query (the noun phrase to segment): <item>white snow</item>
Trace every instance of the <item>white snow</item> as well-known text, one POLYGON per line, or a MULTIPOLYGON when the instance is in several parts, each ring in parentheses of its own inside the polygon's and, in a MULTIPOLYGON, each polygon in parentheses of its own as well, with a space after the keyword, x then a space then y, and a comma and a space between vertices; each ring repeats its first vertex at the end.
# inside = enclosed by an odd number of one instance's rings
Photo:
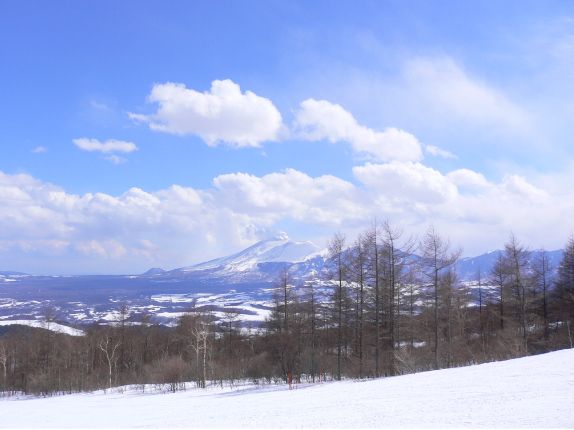
POLYGON ((301 242, 291 241, 285 233, 282 233, 273 238, 261 241, 238 253, 226 257, 220 258, 181 269, 186 272, 193 271, 215 269, 224 270, 234 272, 241 272, 250 270, 259 263, 272 262, 290 262, 292 263, 305 261, 309 256, 317 253, 319 249, 316 245, 309 241, 301 242))
POLYGON ((574 424, 574 350, 563 350, 542 355, 469 367, 436 371, 376 380, 301 385, 292 390, 283 385, 261 386, 251 385, 232 389, 211 387, 205 390, 195 389, 173 394, 151 394, 130 390, 124 392, 81 394, 35 399, 0 399, 0 424, 9 428, 71 427, 110 428, 144 427, 231 428, 294 428, 298 427, 359 428, 482 428, 572 428, 574 424))
POLYGON ((67 334, 73 336, 84 336, 84 331, 53 322, 44 321, 38 320, 0 320, 0 326, 17 325, 23 325, 33 327, 46 329, 52 331, 59 333, 67 334))

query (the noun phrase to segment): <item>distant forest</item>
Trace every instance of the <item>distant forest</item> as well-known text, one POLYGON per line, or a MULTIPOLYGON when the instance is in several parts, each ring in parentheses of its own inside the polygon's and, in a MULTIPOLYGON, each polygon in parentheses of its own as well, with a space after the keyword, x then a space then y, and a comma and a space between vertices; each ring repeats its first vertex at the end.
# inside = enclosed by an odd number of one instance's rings
POLYGON ((297 285, 286 270, 277 281, 272 314, 260 330, 245 330, 234 311, 218 321, 208 313, 192 309, 173 327, 154 325, 144 315, 139 324, 128 323, 130 308, 124 305, 116 324, 88 326, 84 336, 75 337, 40 329, 24 328, 5 330, 0 336, 0 392, 4 395, 21 394, 51 395, 104 389, 131 384, 141 385, 142 390, 151 384, 173 391, 185 389, 185 382, 193 382, 200 388, 213 384, 228 384, 248 380, 258 384, 313 382, 346 378, 376 378, 519 357, 573 346, 574 316, 574 238, 568 239, 560 266, 554 269, 543 251, 535 259, 513 234, 490 273, 477 273, 473 285, 458 281, 454 267, 461 254, 431 227, 419 242, 409 238, 399 228, 383 223, 364 232, 350 244, 338 233, 329 243, 331 269, 321 288, 329 285, 328 299, 319 294, 319 281, 297 285))

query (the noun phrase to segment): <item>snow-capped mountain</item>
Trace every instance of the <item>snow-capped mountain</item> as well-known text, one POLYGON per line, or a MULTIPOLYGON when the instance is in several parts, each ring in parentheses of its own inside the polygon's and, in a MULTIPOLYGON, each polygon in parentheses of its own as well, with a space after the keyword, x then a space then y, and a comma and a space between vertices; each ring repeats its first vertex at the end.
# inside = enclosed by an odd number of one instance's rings
POLYGON ((293 274, 304 277, 304 271, 318 268, 325 260, 326 252, 310 241, 292 241, 285 232, 274 237, 260 241, 249 247, 237 253, 194 265, 165 272, 159 275, 165 277, 186 277, 209 278, 219 281, 225 279, 226 282, 272 281, 278 278, 281 271, 285 269, 298 273, 293 274))
POLYGON ((184 271, 194 271, 216 269, 224 268, 228 270, 241 271, 246 271, 252 269, 261 263, 294 263, 304 261, 311 255, 315 254, 319 251, 319 247, 309 241, 299 242, 290 240, 286 233, 282 233, 272 238, 260 241, 242 251, 229 256, 212 260, 192 266, 180 269, 184 271))

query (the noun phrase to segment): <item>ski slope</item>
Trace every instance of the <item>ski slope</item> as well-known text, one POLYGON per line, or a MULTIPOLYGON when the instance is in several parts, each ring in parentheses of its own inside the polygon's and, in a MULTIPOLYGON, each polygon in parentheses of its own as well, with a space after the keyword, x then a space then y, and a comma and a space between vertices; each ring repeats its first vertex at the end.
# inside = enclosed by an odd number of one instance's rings
POLYGON ((427 428, 495 427, 500 428, 574 428, 574 350, 563 350, 542 355, 469 367, 436 371, 376 380, 339 382, 300 386, 290 391, 284 386, 247 386, 234 389, 211 388, 204 390, 194 389, 173 394, 141 393, 136 392, 79 394, 41 399, 0 399, 0 422, 2 428, 70 428, 184 427, 191 428, 223 427, 232 428, 258 427, 271 428, 321 427, 338 428, 358 427, 427 428))

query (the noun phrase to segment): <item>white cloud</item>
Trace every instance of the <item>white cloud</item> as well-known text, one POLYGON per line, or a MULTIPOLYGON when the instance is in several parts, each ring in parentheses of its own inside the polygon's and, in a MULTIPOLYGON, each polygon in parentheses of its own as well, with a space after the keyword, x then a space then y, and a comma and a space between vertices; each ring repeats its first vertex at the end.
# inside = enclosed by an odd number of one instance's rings
POLYGON ((475 123, 479 125, 493 125, 516 131, 525 131, 529 126, 530 117, 526 111, 507 97, 502 92, 470 75, 456 62, 451 57, 435 57, 433 58, 415 58, 407 62, 403 71, 401 84, 419 106, 429 113, 437 114, 451 121, 455 120, 475 123))
POLYGON ((74 145, 80 149, 86 151, 91 152, 114 153, 112 152, 130 153, 138 150, 137 146, 131 142, 113 139, 110 139, 105 141, 101 141, 97 139, 85 138, 78 138, 73 140, 74 145))
POLYGON ((127 252, 124 246, 116 240, 111 239, 102 241, 92 240, 84 242, 80 242, 75 246, 78 251, 87 256, 98 256, 107 259, 117 259, 123 257, 127 252))
MULTIPOLYGON (((0 255, 5 265, 18 264, 26 258, 56 256, 74 271, 122 272, 144 270, 150 265, 172 268, 227 254, 248 245, 285 224, 312 227, 328 231, 363 228, 375 218, 389 217, 410 232, 424 231, 427 224, 432 222, 455 243, 462 245, 471 253, 501 246, 511 229, 534 246, 558 247, 574 228, 574 195, 567 185, 572 181, 544 179, 547 185, 543 187, 522 176, 508 175, 498 183, 489 181, 481 174, 468 169, 459 169, 445 174, 417 162, 393 162, 381 164, 368 163, 353 169, 358 185, 331 175, 311 176, 293 169, 260 176, 243 173, 222 174, 213 180, 213 187, 201 190, 177 185, 153 192, 134 187, 117 196, 104 193, 72 194, 57 186, 40 181, 28 175, 8 175, 0 172, 0 255)), ((66 270, 58 266, 47 271, 66 270)))
POLYGON ((104 158, 114 164, 118 165, 127 162, 127 159, 123 157, 118 156, 114 154, 107 156, 104 158))
POLYGON ((454 159, 458 158, 456 155, 447 150, 445 150, 436 146, 432 145, 426 145, 425 148, 425 152, 429 154, 429 155, 441 157, 447 159, 454 159))
POLYGON ((421 146, 415 136, 402 130, 394 128, 388 128, 382 131, 377 131, 359 124, 350 112, 346 111, 342 106, 323 100, 307 99, 301 103, 300 108, 296 113, 296 127, 303 138, 314 141, 326 139, 333 143, 341 141, 349 142, 355 151, 368 155, 379 161, 397 160, 402 161, 417 161, 422 159, 422 153, 421 146))
POLYGON ((32 151, 32 153, 38 154, 45 153, 48 151, 46 147, 42 146, 36 146, 32 151))
POLYGON ((214 80, 208 92, 199 92, 178 83, 155 84, 148 98, 148 102, 159 104, 157 111, 150 115, 130 113, 130 118, 147 123, 152 130, 181 135, 198 135, 210 146, 225 143, 237 147, 259 147, 263 142, 277 140, 282 126, 281 114, 269 99, 257 95, 250 91, 241 92, 240 86, 230 80, 214 80))
POLYGON ((490 185, 489 183, 483 175, 469 169, 463 168, 450 172, 447 176, 450 181, 458 187, 474 189, 474 190, 484 188, 490 185))
POLYGON ((320 176, 315 178, 293 169, 287 169, 283 172, 270 174, 260 177, 244 173, 228 174, 219 176, 214 179, 214 184, 218 192, 218 201, 226 202, 229 208, 237 212, 260 216, 272 222, 282 218, 287 218, 312 223, 338 225, 344 220, 362 218, 363 207, 360 203, 358 193, 354 185, 337 177, 329 175, 320 176))
POLYGON ((435 204, 444 203, 454 200, 457 195, 457 187, 438 171, 418 163, 408 162, 395 162, 383 164, 374 164, 368 163, 363 166, 353 167, 353 173, 358 179, 369 188, 376 191, 379 195, 397 202, 401 201, 428 204, 435 204))
POLYGON ((105 103, 95 100, 90 100, 89 103, 90 107, 96 110, 101 111, 105 111, 107 112, 112 111, 112 108, 105 103))
POLYGON ((506 175, 503 179, 502 183, 500 186, 501 189, 511 194, 512 194, 535 201, 539 201, 548 197, 548 193, 529 183, 524 177, 517 175, 506 175))

